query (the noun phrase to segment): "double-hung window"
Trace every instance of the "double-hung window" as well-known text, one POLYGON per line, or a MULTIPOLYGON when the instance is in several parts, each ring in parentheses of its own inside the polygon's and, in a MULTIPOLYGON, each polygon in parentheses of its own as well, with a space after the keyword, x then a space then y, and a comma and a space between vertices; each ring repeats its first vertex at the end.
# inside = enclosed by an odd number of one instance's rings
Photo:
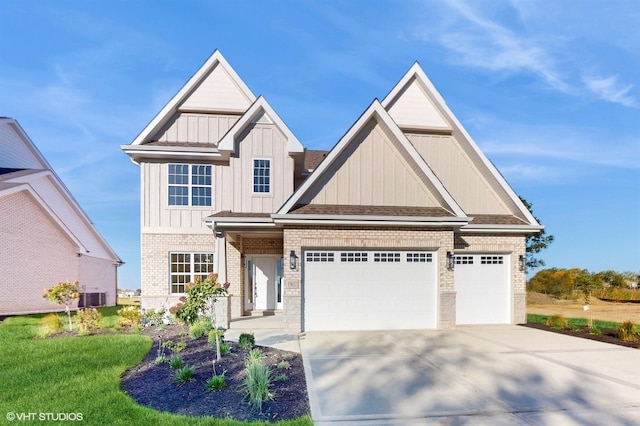
POLYGON ((271 164, 271 160, 267 159, 253 159, 253 193, 270 193, 271 164))
POLYGON ((212 206, 212 165, 173 164, 169 164, 168 183, 168 202, 170 206, 212 206))
POLYGON ((185 293, 187 284, 195 282, 196 277, 205 278, 213 271, 213 253, 195 253, 178 252, 174 253, 170 253, 170 289, 171 293, 185 293))

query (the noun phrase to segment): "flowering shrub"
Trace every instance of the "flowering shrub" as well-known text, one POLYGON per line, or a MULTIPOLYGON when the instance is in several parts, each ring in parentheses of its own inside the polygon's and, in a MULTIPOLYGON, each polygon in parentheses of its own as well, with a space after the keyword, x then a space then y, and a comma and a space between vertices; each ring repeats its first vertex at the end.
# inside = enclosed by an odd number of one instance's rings
POLYGON ((118 310, 118 316, 117 324, 121 327, 128 328, 137 327, 141 325, 142 317, 141 311, 138 307, 134 306, 128 306, 118 310))
POLYGON ((67 281, 65 282, 59 282, 51 288, 46 288, 42 296, 42 297, 54 303, 64 305, 68 317, 69 331, 73 330, 72 329, 71 315, 70 308, 74 300, 78 300, 80 287, 77 280, 72 283, 67 281))
POLYGON ((92 331, 99 329, 101 325, 102 316, 100 312, 94 308, 88 308, 84 309, 81 309, 77 311, 75 318, 80 334, 88 334, 92 331))

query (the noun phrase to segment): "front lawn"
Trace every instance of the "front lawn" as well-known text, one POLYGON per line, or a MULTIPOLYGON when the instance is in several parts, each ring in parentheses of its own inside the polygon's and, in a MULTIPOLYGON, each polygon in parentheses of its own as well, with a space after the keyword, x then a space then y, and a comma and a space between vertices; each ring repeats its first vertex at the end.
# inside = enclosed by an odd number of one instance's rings
MULTIPOLYGON (((41 315, 6 318, 0 325, 0 420, 10 419, 10 413, 77 413, 82 415, 82 424, 141 425, 265 425, 270 423, 250 423, 210 417, 189 417, 163 413, 138 405, 120 389, 120 379, 126 370, 139 363, 147 355, 152 343, 150 337, 137 334, 111 333, 79 337, 36 338, 41 315)), ((313 425, 308 417, 277 424, 281 425, 313 425)), ((115 308, 108 308, 103 311, 106 324, 114 323, 115 308)), ((36 414, 35 424, 59 424, 62 422, 40 422, 36 414)))

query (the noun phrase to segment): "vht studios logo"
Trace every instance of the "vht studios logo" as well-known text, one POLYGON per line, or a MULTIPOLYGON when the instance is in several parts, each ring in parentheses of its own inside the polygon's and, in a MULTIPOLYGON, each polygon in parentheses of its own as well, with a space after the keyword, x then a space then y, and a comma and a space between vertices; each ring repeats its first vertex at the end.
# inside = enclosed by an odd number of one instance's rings
POLYGON ((8 412, 6 415, 6 419, 9 421, 68 421, 83 421, 83 413, 55 413, 51 412, 41 413, 35 413, 31 412, 27 413, 8 412))

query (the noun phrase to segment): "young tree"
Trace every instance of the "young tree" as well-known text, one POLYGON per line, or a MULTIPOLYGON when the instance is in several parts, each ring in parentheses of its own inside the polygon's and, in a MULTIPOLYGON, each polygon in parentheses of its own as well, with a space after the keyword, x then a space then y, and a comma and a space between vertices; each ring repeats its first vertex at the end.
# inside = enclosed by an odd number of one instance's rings
POLYGON ((70 307, 74 300, 79 300, 79 283, 76 279, 73 283, 69 282, 60 282, 50 288, 46 289, 43 294, 43 297, 51 302, 64 305, 65 307, 65 311, 68 315, 69 331, 71 331, 72 327, 70 307))
POLYGON ((228 282, 221 286, 217 281, 217 274, 212 273, 205 279, 197 277, 195 283, 188 283, 186 291, 186 297, 180 307, 176 312, 176 316, 187 324, 192 324, 197 320, 200 315, 208 315, 211 320, 215 333, 216 345, 216 361, 221 361, 220 350, 220 344, 216 319, 215 308, 215 304, 219 297, 223 297, 227 295, 227 290, 229 286, 228 282))
MULTIPOLYGON (((526 238, 526 268, 536 268, 541 266, 545 266, 544 260, 535 257, 536 254, 545 249, 554 241, 554 235, 547 235, 545 229, 533 234, 528 234, 526 238)), ((523 198, 519 197, 528 210, 533 216, 532 204, 523 198)), ((541 221, 535 216, 534 217, 541 225, 541 221)))

